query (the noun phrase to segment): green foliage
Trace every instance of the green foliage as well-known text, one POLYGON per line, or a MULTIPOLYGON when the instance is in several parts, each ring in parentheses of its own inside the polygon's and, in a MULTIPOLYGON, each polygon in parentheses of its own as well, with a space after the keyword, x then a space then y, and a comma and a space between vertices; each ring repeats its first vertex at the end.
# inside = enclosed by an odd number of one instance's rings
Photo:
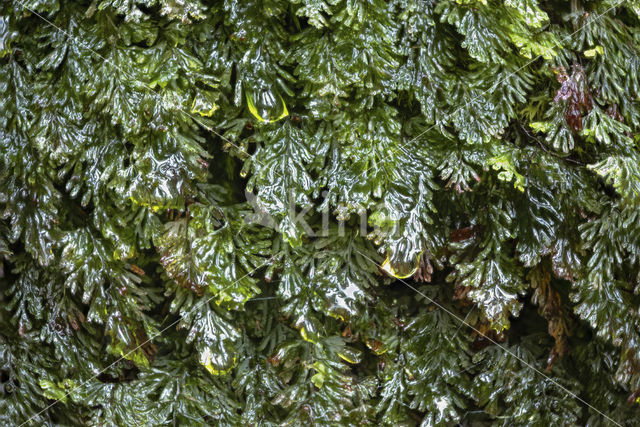
POLYGON ((522 0, 223 0, 6 0, 0 6, 0 360, 0 424, 65 425, 640 425, 640 152, 640 1, 522 0))

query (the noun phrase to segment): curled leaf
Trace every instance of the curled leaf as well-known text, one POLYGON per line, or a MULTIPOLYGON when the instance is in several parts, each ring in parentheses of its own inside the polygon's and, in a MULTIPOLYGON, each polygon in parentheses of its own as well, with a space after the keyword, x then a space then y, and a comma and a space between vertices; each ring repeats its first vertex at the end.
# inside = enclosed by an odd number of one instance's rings
POLYGON ((274 87, 263 85, 255 89, 245 91, 248 109, 260 122, 269 123, 276 122, 289 115, 286 105, 283 98, 274 87))
POLYGON ((201 352, 200 359, 200 363, 213 375, 222 375, 228 373, 235 366, 236 362, 236 357, 234 357, 229 361, 224 355, 220 355, 213 352, 207 347, 201 352))
POLYGON ((381 266, 382 270, 393 277, 400 279, 408 278, 415 274, 419 267, 420 263, 421 252, 414 260, 404 261, 392 261, 390 257, 385 260, 381 266))

